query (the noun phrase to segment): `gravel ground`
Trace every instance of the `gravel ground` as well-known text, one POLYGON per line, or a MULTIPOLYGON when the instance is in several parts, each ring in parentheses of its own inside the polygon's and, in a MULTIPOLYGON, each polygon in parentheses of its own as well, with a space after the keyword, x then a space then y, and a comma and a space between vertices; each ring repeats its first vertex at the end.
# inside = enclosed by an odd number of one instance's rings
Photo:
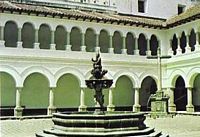
MULTIPOLYGON (((161 131, 166 134, 168 134, 172 137, 200 137, 200 116, 188 116, 185 115, 181 116, 176 116, 172 118, 171 117, 163 118, 151 119, 153 118, 147 118, 145 122, 147 126, 151 127, 155 127, 156 131, 161 131)), ((37 132, 41 132, 43 128, 44 129, 49 129, 51 128, 53 124, 51 120, 52 119, 26 119, 22 120, 2 120, 0 121, 1 133, 1 137, 35 137, 35 133, 37 132)))

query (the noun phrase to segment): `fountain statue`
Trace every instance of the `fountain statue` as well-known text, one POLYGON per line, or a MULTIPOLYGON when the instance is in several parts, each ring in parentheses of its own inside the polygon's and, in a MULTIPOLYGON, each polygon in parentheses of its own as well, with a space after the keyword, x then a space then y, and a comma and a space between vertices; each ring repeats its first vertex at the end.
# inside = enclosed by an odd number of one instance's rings
POLYGON ((104 105, 103 107, 104 101, 104 96, 102 92, 103 89, 110 88, 114 80, 106 79, 105 75, 108 71, 102 69, 101 60, 100 54, 97 52, 96 59, 92 59, 93 63, 93 69, 91 70, 92 78, 88 80, 85 80, 87 87, 96 91, 94 96, 96 104, 94 112, 87 111, 85 112, 70 112, 54 113, 52 119, 54 126, 48 130, 44 130, 40 133, 36 133, 36 137, 105 137, 113 137, 132 136, 141 137, 141 136, 161 137, 159 136, 166 137, 160 132, 155 132, 154 128, 147 127, 144 123, 145 118, 144 113, 140 112, 122 112, 124 111, 118 112, 117 111, 111 112, 103 112, 104 105))
POLYGON ((86 84, 88 88, 93 89, 95 90, 95 94, 94 96, 96 104, 95 108, 96 106, 95 113, 98 114, 96 113, 100 114, 104 114, 103 107, 104 109, 103 103, 104 105, 104 95, 102 93, 102 89, 110 88, 113 82, 113 80, 105 79, 103 79, 105 74, 109 71, 105 70, 102 70, 101 60, 100 55, 101 54, 97 53, 95 61, 92 57, 93 64, 93 68, 91 72, 92 76, 93 76, 92 79, 88 80, 85 80, 86 84))

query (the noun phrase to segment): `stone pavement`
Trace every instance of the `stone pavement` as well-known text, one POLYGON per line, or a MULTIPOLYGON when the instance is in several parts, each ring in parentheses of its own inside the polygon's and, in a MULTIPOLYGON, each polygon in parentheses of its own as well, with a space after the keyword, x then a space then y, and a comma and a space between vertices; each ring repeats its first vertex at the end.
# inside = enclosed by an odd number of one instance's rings
MULTIPOLYGON (((179 115, 172 118, 171 117, 163 118, 151 119, 153 118, 147 118, 145 122, 147 126, 154 127, 155 127, 157 131, 163 131, 163 133, 168 134, 172 137, 200 137, 200 116, 187 116, 185 115, 181 116, 179 115)), ((53 124, 51 120, 52 119, 26 119, 22 120, 1 120, 0 123, 1 131, 1 135, 0 137, 34 137, 36 132, 41 132, 43 128, 44 129, 49 129, 51 128, 53 124)))
POLYGON ((169 118, 156 118, 158 119, 147 118, 146 122, 145 120, 146 125, 150 126, 151 127, 156 127, 154 128, 158 131, 161 131, 166 134, 170 135, 170 137, 200 137, 200 116, 186 115, 177 115, 172 118, 168 117, 169 118))

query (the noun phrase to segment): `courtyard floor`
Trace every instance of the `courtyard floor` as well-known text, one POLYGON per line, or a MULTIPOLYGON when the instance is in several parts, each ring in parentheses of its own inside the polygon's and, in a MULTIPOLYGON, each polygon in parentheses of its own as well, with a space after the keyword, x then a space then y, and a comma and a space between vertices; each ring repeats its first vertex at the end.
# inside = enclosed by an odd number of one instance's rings
MULTIPOLYGON (((168 134, 172 137, 200 137, 200 116, 191 116, 183 115, 179 115, 177 116, 172 117, 174 118, 169 117, 165 118, 156 118, 158 119, 147 118, 145 122, 147 126, 154 127, 155 127, 157 131, 161 131, 166 134, 168 134)), ((41 132, 43 128, 44 129, 48 129, 52 127, 53 123, 52 123, 51 119, 25 119, 21 120, 1 120, 0 122, 1 132, 0 137, 34 137, 36 132, 41 132)))

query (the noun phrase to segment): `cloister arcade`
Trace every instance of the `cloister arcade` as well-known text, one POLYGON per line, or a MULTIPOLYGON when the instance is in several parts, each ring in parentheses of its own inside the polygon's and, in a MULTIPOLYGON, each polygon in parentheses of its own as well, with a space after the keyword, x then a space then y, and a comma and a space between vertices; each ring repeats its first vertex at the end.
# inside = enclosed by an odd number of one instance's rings
POLYGON ((178 61, 169 63, 165 61, 163 67, 164 80, 162 80, 165 85, 163 88, 164 92, 170 96, 169 103, 169 111, 182 111, 195 112, 200 111, 200 68, 196 62, 197 69, 190 69, 191 65, 184 65, 188 62, 180 59, 185 55, 191 57, 192 53, 196 55, 200 50, 200 25, 193 25, 184 24, 188 27, 181 26, 172 28, 157 29, 159 28, 146 28, 142 26, 129 26, 127 25, 91 22, 80 20, 61 19, 57 18, 37 17, 26 18, 28 15, 17 15, 12 21, 9 17, 3 17, 3 21, 0 22, 0 50, 8 52, 8 56, 17 51, 24 51, 24 57, 15 59, 15 57, 5 59, 4 54, 1 57, 6 60, 1 65, 0 70, 1 88, 0 92, 1 100, 1 107, 10 107, 15 110, 4 115, 23 115, 34 114, 38 115, 45 114, 51 114, 55 111, 74 110, 84 111, 94 109, 93 91, 85 86, 85 79, 89 78, 90 73, 85 71, 89 69, 89 64, 84 60, 79 59, 84 56, 90 57, 90 52, 95 52, 99 51, 104 54, 106 59, 105 65, 111 72, 108 77, 114 81, 113 85, 111 88, 104 91, 105 101, 105 108, 109 111, 117 110, 146 111, 150 111, 149 97, 157 91, 158 76, 156 70, 156 62, 147 61, 145 56, 156 55, 158 47, 161 47, 162 53, 172 55, 175 59, 179 57, 178 61), (77 54, 69 58, 63 55, 57 64, 58 68, 52 67, 57 60, 53 56, 60 54, 69 54, 77 54), (178 66, 189 67, 183 69, 184 73, 178 70, 178 66), (36 54, 33 56, 28 56, 31 50, 36 54), (42 59, 39 54, 45 53, 42 59), (73 64, 73 60, 80 60, 73 64), (76 53, 83 53, 83 56, 76 53), (44 58, 44 62, 39 61, 44 58), (116 62, 122 58, 122 61, 116 62), (37 59, 33 58, 38 55, 37 59), (45 51, 53 51, 48 53, 45 51))
POLYGON ((56 27, 55 31, 51 30, 51 27, 47 24, 41 24, 38 30, 33 27, 35 26, 28 22, 27 22, 22 25, 22 28, 18 28, 18 25, 13 21, 7 21, 4 27, 1 27, 1 35, 2 33, 1 39, 5 41, 5 47, 15 47, 28 48, 51 49, 61 50, 80 51, 92 52, 100 50, 102 53, 106 53, 125 54, 132 55, 134 54, 144 56, 148 54, 149 55, 156 55, 157 51, 157 48, 159 44, 159 39, 153 34, 149 39, 145 34, 141 33, 137 37, 131 32, 127 32, 126 36, 119 31, 114 31, 113 34, 102 28, 98 33, 92 28, 88 28, 84 31, 78 27, 75 26, 70 29, 72 30, 66 30, 64 26, 60 25, 56 27))
MULTIPOLYGON (((23 115, 33 114, 36 115, 46 114, 50 114, 50 108, 58 111, 69 110, 76 110, 83 111, 87 108, 89 110, 93 109, 94 105, 93 97, 94 93, 91 89, 86 88, 86 85, 80 83, 84 80, 80 80, 86 76, 83 77, 77 73, 64 73, 58 77, 52 76, 55 79, 51 80, 46 72, 40 72, 32 70, 28 74, 24 79, 20 75, 17 80, 15 76, 9 72, 1 71, 0 76, 2 81, 1 96, 1 105, 7 107, 5 106, 15 107, 15 109, 23 108, 23 115), (20 81, 22 81, 22 85, 20 86, 20 81), (23 79, 25 80, 19 80, 19 78, 23 79)), ((139 78, 136 74, 128 74, 128 76, 126 72, 120 72, 113 76, 114 83, 111 89, 103 91, 105 98, 105 105, 108 111, 113 109, 117 110, 148 111, 150 110, 149 98, 151 94, 155 94, 157 90, 157 78, 153 76, 147 76, 139 78)), ((189 111, 188 108, 193 109, 193 111, 200 111, 200 104, 199 100, 200 96, 200 89, 199 85, 200 81, 200 73, 195 73, 193 74, 189 81, 185 81, 185 76, 174 76, 173 81, 171 86, 175 88, 169 88, 173 95, 170 95, 169 106, 169 110, 173 112, 173 107, 175 107, 175 111, 189 111), (190 82, 193 86, 191 87, 186 87, 190 82)), ((13 112, 9 112, 8 115, 14 115, 13 112)), ((168 89, 162 89, 167 91, 168 89)))

